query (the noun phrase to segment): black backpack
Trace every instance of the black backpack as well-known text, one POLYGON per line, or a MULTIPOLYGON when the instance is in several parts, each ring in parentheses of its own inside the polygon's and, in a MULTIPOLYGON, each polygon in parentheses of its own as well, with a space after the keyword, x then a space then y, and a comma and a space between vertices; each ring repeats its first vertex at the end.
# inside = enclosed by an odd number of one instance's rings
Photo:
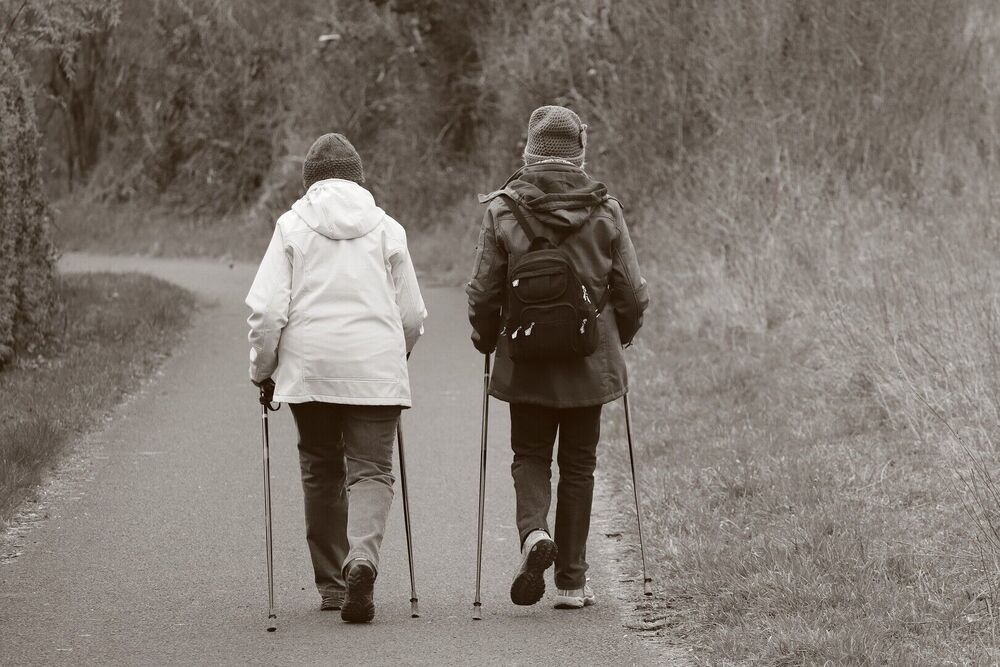
POLYGON ((504 330, 500 333, 509 337, 510 356, 514 362, 542 362, 587 357, 597 349, 600 339, 597 320, 607 299, 607 289, 599 304, 595 303, 568 256, 548 238, 535 232, 516 203, 508 195, 500 195, 529 239, 529 250, 509 269, 504 314, 504 330))

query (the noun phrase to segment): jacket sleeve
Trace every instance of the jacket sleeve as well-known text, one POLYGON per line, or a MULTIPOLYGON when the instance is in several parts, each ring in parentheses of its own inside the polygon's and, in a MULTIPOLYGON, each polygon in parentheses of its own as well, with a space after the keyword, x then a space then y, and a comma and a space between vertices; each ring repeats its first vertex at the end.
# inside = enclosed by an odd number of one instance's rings
POLYGON ((496 231, 495 210, 492 206, 487 209, 482 222, 476 254, 474 273, 466 288, 469 302, 469 318, 473 329, 472 340, 477 350, 484 354, 489 354, 495 349, 501 325, 501 315, 508 260, 506 249, 498 242, 496 231))
POLYGON ((292 249, 285 246, 280 226, 276 226, 271 240, 246 300, 252 312, 247 322, 250 326, 249 341, 251 346, 250 355, 250 379, 258 383, 270 377, 277 367, 277 348, 282 331, 287 323, 291 294, 292 270, 292 249))
POLYGON ((403 232, 401 247, 396 248, 389 257, 390 270, 395 290, 395 300, 400 313, 406 344, 407 355, 411 352, 420 337, 424 333, 423 323, 427 316, 426 308, 419 287, 413 264, 406 243, 405 232, 403 232))
POLYGON ((618 232, 612 251, 612 268, 609 278, 610 302, 615 312, 620 339, 623 345, 628 345, 642 325, 644 312, 649 304, 646 282, 641 276, 636 254, 620 206, 615 219, 618 232))

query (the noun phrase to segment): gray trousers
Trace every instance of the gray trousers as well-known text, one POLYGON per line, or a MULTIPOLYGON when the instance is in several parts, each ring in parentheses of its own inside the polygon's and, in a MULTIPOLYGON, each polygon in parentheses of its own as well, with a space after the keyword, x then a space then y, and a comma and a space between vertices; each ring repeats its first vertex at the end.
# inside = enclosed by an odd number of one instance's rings
POLYGON ((343 568, 352 558, 365 558, 378 570, 379 552, 393 495, 392 461, 396 428, 401 410, 400 406, 363 406, 310 402, 290 405, 299 434, 298 447, 305 505, 306 535, 319 593, 323 598, 343 596, 345 588, 343 568))

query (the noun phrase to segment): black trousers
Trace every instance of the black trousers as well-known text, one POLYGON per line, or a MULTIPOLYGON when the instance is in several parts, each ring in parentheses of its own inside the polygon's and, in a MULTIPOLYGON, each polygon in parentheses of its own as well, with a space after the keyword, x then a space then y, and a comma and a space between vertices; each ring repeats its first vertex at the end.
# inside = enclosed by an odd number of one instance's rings
POLYGON ((516 494, 516 523, 522 543, 531 531, 541 529, 553 536, 558 548, 558 555, 555 565, 555 581, 557 589, 580 589, 586 584, 586 545, 589 532, 602 405, 577 408, 551 408, 534 405, 511 403, 510 407, 511 423, 511 444, 514 454, 511 468, 516 494), (551 480, 552 458, 557 432, 559 438, 557 460, 559 468, 555 530, 550 532, 547 519, 551 502, 551 480))

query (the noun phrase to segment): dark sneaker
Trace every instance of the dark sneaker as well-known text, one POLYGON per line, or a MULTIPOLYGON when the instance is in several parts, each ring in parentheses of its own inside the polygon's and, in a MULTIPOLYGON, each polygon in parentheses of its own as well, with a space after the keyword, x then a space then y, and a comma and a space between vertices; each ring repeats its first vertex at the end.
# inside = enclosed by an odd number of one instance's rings
POLYGON ((320 609, 323 611, 339 611, 342 607, 344 599, 344 593, 336 593, 331 595, 323 597, 322 600, 320 609))
POLYGON ((355 558, 345 567, 346 593, 341 610, 341 617, 343 621, 353 623, 367 623, 373 620, 375 613, 375 607, 373 599, 373 588, 376 577, 376 573, 373 567, 367 560, 355 558))
POLYGON ((545 531, 537 530, 529 534, 522 548, 522 555, 519 569, 511 585, 510 594, 511 601, 515 604, 524 606, 536 604, 543 597, 545 589, 544 571, 553 565, 557 554, 557 546, 545 531))

